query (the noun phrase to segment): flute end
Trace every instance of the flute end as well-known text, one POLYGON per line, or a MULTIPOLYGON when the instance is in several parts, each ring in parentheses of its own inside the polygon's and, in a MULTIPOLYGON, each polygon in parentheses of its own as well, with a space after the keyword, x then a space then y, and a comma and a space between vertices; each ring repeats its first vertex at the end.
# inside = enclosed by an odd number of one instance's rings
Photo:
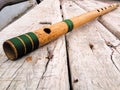
POLYGON ((3 45, 3 49, 5 53, 8 58, 8 59, 13 60, 13 61, 18 59, 19 58, 20 58, 25 55, 38 48, 39 46, 39 42, 38 38, 33 32, 29 32, 29 33, 24 34, 10 39, 4 42, 3 45))
POLYGON ((7 41, 6 40, 3 44, 3 48, 5 53, 8 58, 8 59, 13 60, 17 59, 16 58, 16 53, 15 49, 12 44, 11 42, 7 41))
POLYGON ((117 3, 113 4, 117 7, 119 7, 119 4, 117 3))

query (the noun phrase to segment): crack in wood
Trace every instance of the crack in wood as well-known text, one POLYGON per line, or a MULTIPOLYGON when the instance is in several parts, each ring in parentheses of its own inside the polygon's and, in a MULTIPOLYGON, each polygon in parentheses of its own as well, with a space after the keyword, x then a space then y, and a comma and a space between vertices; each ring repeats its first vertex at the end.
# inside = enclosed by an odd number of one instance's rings
POLYGON ((16 78, 19 73, 16 72, 24 65, 25 61, 18 67, 18 69, 13 73, 12 77, 15 77, 11 80, 10 84, 7 86, 6 90, 9 90, 11 84, 11 85, 15 78, 16 78), (17 74, 16 73, 17 73, 17 74), (15 74, 16 74, 16 75, 15 74), (14 76, 15 75, 15 76, 14 76))
POLYGON ((5 63, 10 60, 8 59, 7 58, 4 62, 0 63, 0 67, 5 63))
POLYGON ((14 80, 17 76, 17 74, 11 81, 9 85, 7 86, 6 90, 9 90, 10 86, 14 80))
POLYGON ((116 46, 109 42, 108 42, 105 40, 106 45, 111 48, 112 48, 118 52, 120 55, 120 53, 117 49, 117 48, 120 44, 120 43, 117 45, 116 46))
POLYGON ((6 63, 9 59, 7 59, 2 63, 6 63))
POLYGON ((68 48, 70 48, 66 46, 70 46, 69 45, 67 41, 67 37, 65 35, 65 43, 66 47, 67 59, 67 63, 68 75, 69 82, 70 88, 70 90, 73 90, 72 80, 71 71, 69 58, 69 53, 68 48))
MULTIPOLYGON (((65 36, 65 40, 66 52, 67 62, 67 66, 68 74, 69 86, 70 90, 73 90, 72 81, 71 71, 70 67, 69 54, 68 50, 69 46, 69 43, 68 45, 66 34, 65 36)), ((61 16, 63 20, 67 18, 63 17, 65 16, 64 13, 63 9, 61 9, 61 16)), ((63 0, 60 0, 60 5, 62 6, 62 4, 63 0)), ((63 7, 61 7, 61 8, 62 8, 63 7)))
MULTIPOLYGON (((98 30, 97 31, 100 35, 103 40, 104 40, 106 45, 112 48, 114 48, 120 55, 120 53, 117 49, 118 46, 119 48, 120 44, 119 42, 117 45, 114 45, 110 42, 105 40, 104 38, 98 30)), ((100 23, 106 28, 101 22, 100 23)))
POLYGON ((104 89, 99 82, 97 82, 93 80, 91 80, 91 83, 96 86, 100 88, 104 89))
POLYGON ((117 50, 117 47, 120 46, 120 42, 118 45, 114 46, 114 48, 120 55, 120 51, 117 50))
POLYGON ((48 56, 47 58, 48 60, 45 66, 45 69, 42 75, 41 79, 45 78, 44 77, 45 72, 46 73, 48 65, 50 61, 53 57, 53 52, 49 50, 49 48, 47 46, 48 56))
POLYGON ((111 53, 110 58, 113 64, 118 71, 119 73, 120 71, 120 70, 116 64, 113 59, 114 50, 116 50, 120 55, 120 52, 116 49, 120 44, 119 42, 119 44, 115 46, 110 42, 105 40, 103 36, 102 36, 100 32, 97 33, 99 33, 101 37, 104 41, 107 47, 108 46, 112 52, 111 53))
MULTIPOLYGON (((119 44, 115 46, 111 44, 111 43, 107 41, 103 38, 103 40, 104 40, 106 45, 109 47, 112 52, 110 56, 110 58, 113 64, 118 71, 119 73, 120 71, 120 70, 118 66, 116 64, 113 59, 114 51, 115 49, 118 53, 118 50, 115 48, 118 47, 120 45, 120 44, 119 44)), ((120 53, 119 52, 119 54, 120 54, 120 53)))
POLYGON ((112 49, 111 48, 112 52, 110 56, 111 58, 111 60, 112 62, 118 71, 119 73, 120 71, 120 70, 115 63, 113 59, 114 50, 112 49))
MULTIPOLYGON (((47 70, 49 63, 52 59, 54 55, 53 54, 54 51, 56 46, 52 49, 54 50, 51 50, 47 47, 48 56, 46 57, 48 60, 45 66, 45 69, 39 81, 36 89, 38 90, 39 88, 40 83, 44 78, 44 76, 47 70)), ((56 44, 55 43, 55 45, 56 45, 56 44)))
POLYGON ((47 47, 48 55, 46 58, 48 59, 48 61, 52 59, 54 55, 53 56, 53 51, 50 51, 47 47))

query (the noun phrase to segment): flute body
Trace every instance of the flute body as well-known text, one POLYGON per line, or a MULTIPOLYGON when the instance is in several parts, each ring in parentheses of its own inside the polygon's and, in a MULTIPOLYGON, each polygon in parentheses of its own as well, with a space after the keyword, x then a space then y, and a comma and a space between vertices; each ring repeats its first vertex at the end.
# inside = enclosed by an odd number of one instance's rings
POLYGON ((60 36, 67 33, 80 26, 98 17, 111 11, 115 9, 120 5, 117 4, 111 4, 111 5, 95 10, 85 13, 79 16, 74 17, 70 19, 67 19, 61 22, 59 22, 48 27, 39 29, 40 30, 35 30, 34 32, 30 32, 13 38, 5 41, 3 44, 3 48, 5 53, 8 58, 8 59, 13 60, 15 60, 36 49, 48 43, 53 40, 54 40, 60 36))

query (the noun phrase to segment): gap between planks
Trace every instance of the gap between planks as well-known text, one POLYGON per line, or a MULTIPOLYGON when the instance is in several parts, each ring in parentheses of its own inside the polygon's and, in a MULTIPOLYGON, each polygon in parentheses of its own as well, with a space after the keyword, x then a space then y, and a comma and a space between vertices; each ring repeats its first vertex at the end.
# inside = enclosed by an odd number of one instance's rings
MULTIPOLYGON (((72 31, 71 33, 67 34, 68 49, 67 49, 68 51, 70 63, 71 76, 72 80, 73 89, 78 90, 86 90, 91 89, 100 90, 105 89, 118 90, 119 88, 120 77, 119 79, 120 71, 119 73, 120 64, 119 59, 120 55, 118 51, 119 51, 119 47, 120 41, 112 34, 102 25, 98 21, 94 20, 95 21, 92 21, 78 29, 77 30, 79 31, 72 31), (114 48, 115 46, 116 48, 116 49, 114 48), (114 49, 114 53, 113 51, 114 49)), ((71 1, 67 1, 67 2, 63 4, 64 16, 65 18, 69 18, 73 16, 79 15, 79 14, 84 12, 84 10, 80 8, 77 3, 77 5, 71 1), (70 13, 73 12, 75 13, 70 13)))
POLYGON ((9 61, 3 63, 6 58, 1 47, 3 42, 4 41, 9 38, 17 35, 22 34, 29 31, 39 29, 41 25, 41 23, 45 23, 46 26, 46 24, 45 22, 55 23, 61 21, 62 19, 60 9, 59 10, 60 6, 59 0, 44 0, 42 3, 35 7, 30 11, 10 25, 1 31, 0 33, 1 37, 3 34, 3 38, 0 38, 0 46, 1 50, 2 50, 0 54, 3 56, 0 61, 1 67, 0 71, 1 69, 0 75, 2 75, 0 78, 0 85, 1 89, 6 89, 10 90, 15 89, 23 89, 21 90, 30 89, 35 89, 33 90, 39 89, 64 90, 69 90, 68 70, 67 67, 67 60, 66 51, 65 40, 64 36, 63 36, 47 45, 31 53, 15 62, 9 61), (31 58, 32 55, 32 62, 28 60, 29 59, 31 58), (53 56, 49 54, 51 54, 55 55, 53 56), (38 14, 38 12, 40 13, 42 14, 38 14), (11 30, 11 31, 10 33, 9 30, 11 30), (11 32, 15 32, 13 33, 12 34, 11 32), (49 4, 47 3, 50 2, 49 4), (53 4, 54 2, 54 6, 53 4), (26 60, 27 57, 27 61, 26 60))

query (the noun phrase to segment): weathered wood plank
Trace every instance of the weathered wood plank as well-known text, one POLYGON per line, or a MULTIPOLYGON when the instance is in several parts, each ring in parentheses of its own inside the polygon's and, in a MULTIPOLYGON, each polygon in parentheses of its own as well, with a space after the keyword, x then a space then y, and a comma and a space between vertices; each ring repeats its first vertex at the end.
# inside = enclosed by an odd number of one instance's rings
MULTIPOLYGON (((120 39, 120 28, 119 30, 120 26, 120 7, 117 8, 117 9, 111 12, 110 12, 107 14, 99 18, 99 21, 107 28, 108 28, 109 31, 113 33, 116 37, 120 39)), ((98 1, 94 1, 90 2, 91 1, 84 1, 86 2, 82 1, 84 2, 76 1, 75 2, 84 8, 84 9, 89 11, 90 10, 91 10, 102 7, 107 5, 108 4, 104 3, 98 1)))
MULTIPOLYGON (((111 34, 114 34, 119 40, 120 35, 119 37, 119 31, 118 33, 119 27, 118 28, 117 24, 120 23, 119 18, 119 12, 120 8, 117 9, 111 12, 107 13, 107 14, 100 17, 98 19, 101 23, 102 24, 111 32, 113 33, 111 34), (105 23, 103 19, 104 18, 105 19, 109 19, 109 21, 105 20, 105 23), (116 21, 116 22, 114 23, 111 21, 116 21), (117 18, 118 20, 117 21, 116 20, 117 18), (113 18, 114 17, 116 18, 113 18)), ((80 1, 76 2, 74 1, 76 4, 88 11, 93 10, 98 8, 103 7, 107 5, 108 5, 108 4, 97 1, 91 1, 93 2, 88 1, 78 2, 80 1)), ((115 44, 111 42, 116 40, 112 40, 110 41, 111 45, 112 46, 116 47, 118 52, 120 51, 120 47, 118 42, 118 44, 115 44)), ((112 36, 108 36, 108 38, 107 40, 107 37, 105 37, 106 41, 109 39, 113 39, 113 37, 112 36)), ((108 32, 106 33, 104 30, 103 34, 105 34, 110 33, 108 32)))
POLYGON ((79 6, 87 11, 89 11, 97 9, 105 6, 109 4, 106 3, 101 3, 103 2, 92 0, 94 1, 82 0, 84 1, 77 0, 73 0, 73 2, 77 4, 79 6))
POLYGON ((64 36, 61 37, 55 41, 33 52, 18 60, 13 62, 13 61, 8 60, 7 59, 2 49, 2 42, 9 38, 15 36, 25 33, 29 31, 35 30, 41 27, 41 26, 45 26, 49 24, 45 24, 46 22, 55 23, 62 20, 61 15, 60 8, 60 4, 59 0, 44 0, 41 4, 32 9, 32 10, 16 21, 10 25, 0 32, 0 36, 3 38, 0 38, 0 63, 0 85, 1 89, 14 90, 26 90, 24 89, 33 90, 40 90, 44 89, 55 90, 68 90, 69 88, 69 84, 67 66, 67 62, 66 51, 65 40, 64 36), (5 62, 6 59, 7 61, 5 62))
MULTIPOLYGON (((102 25, 97 20, 93 20, 93 21, 79 28, 75 31, 73 31, 66 36, 67 38, 68 51, 70 66, 72 82, 73 89, 76 90, 116 90, 120 89, 119 85, 120 83, 120 76, 119 78, 120 72, 120 61, 119 63, 120 58, 120 54, 118 50, 119 49, 114 48, 114 45, 116 45, 116 47, 120 47, 119 46, 120 41, 112 34, 102 25)), ((64 18, 69 18, 83 13, 86 12, 82 9, 81 9, 79 5, 73 2, 69 1, 68 1, 62 5, 63 7, 64 18)))

